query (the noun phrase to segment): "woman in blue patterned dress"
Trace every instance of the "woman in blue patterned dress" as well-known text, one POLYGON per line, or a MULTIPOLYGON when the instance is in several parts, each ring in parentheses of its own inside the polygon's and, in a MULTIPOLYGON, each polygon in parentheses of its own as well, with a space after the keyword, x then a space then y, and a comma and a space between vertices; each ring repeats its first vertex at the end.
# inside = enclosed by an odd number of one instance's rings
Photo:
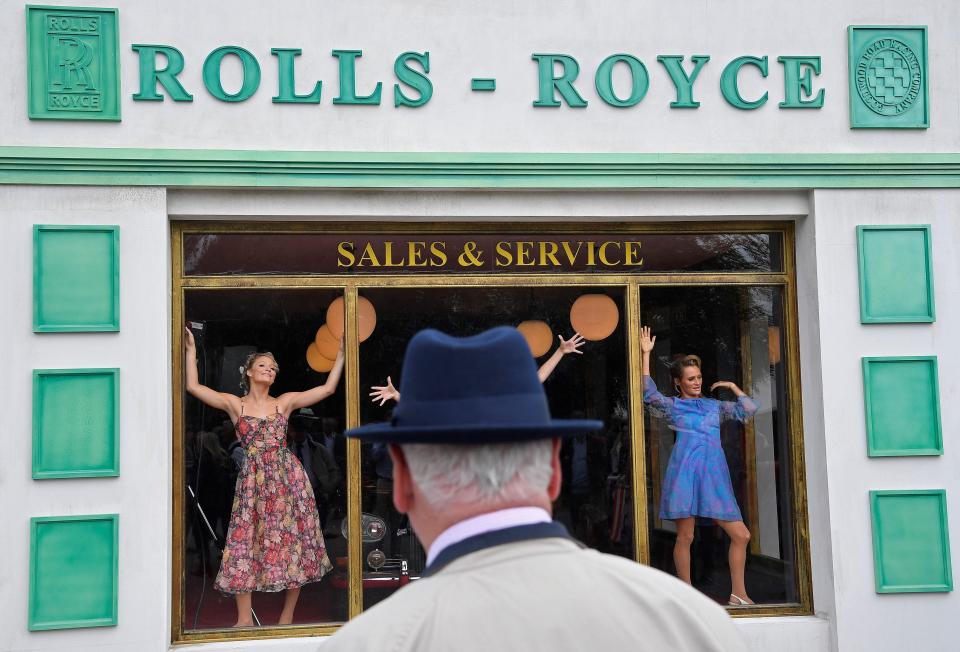
POLYGON ((678 577, 691 584, 690 563, 690 547, 693 540, 696 516, 711 518, 732 538, 728 555, 732 587, 729 604, 737 606, 752 604, 744 585, 744 566, 750 534, 744 523, 734 495, 729 471, 720 441, 720 424, 727 420, 747 421, 757 410, 756 404, 732 381, 716 381, 709 389, 727 388, 737 396, 736 402, 720 401, 702 396, 701 359, 693 354, 685 356, 672 363, 670 371, 678 396, 668 397, 660 393, 650 375, 650 356, 657 337, 651 337, 649 326, 641 329, 642 368, 644 387, 644 401, 655 415, 668 420, 677 437, 671 453, 663 483, 659 518, 676 521, 677 535, 673 554, 678 577))

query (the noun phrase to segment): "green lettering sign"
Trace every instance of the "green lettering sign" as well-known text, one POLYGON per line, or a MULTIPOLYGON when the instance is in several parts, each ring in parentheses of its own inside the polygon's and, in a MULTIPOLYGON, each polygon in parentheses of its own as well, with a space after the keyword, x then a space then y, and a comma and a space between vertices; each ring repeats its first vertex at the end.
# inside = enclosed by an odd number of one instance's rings
POLYGON ((724 69, 721 76, 721 91, 724 98, 727 102, 736 108, 744 110, 756 109, 765 104, 768 98, 768 92, 765 91, 759 99, 752 101, 745 100, 740 94, 738 84, 738 75, 741 68, 747 65, 756 66, 764 79, 768 74, 768 57, 741 56, 731 61, 724 69))
POLYGON ((644 98, 649 86, 649 76, 643 63, 637 58, 628 54, 615 54, 608 57, 598 66, 595 77, 595 86, 598 94, 605 103, 618 108, 628 108, 637 104, 644 98), (619 63, 625 63, 630 72, 632 89, 629 97, 621 100, 616 94, 613 87, 612 76, 614 66, 619 63))
POLYGON ((308 104, 319 103, 321 98, 322 82, 317 81, 312 92, 306 95, 296 95, 295 74, 294 68, 296 57, 301 55, 302 50, 297 48, 272 48, 271 53, 278 58, 278 94, 272 98, 272 103, 301 103, 308 104))
POLYGON ((193 96, 187 92, 177 78, 184 68, 184 59, 182 53, 174 47, 162 45, 133 44, 131 48, 139 54, 139 67, 140 91, 132 97, 136 101, 163 101, 164 96, 156 91, 158 82, 174 101, 189 102, 193 101, 193 96), (157 69, 156 61, 157 55, 163 55, 166 60, 165 68, 157 69))
POLYGON ((670 103, 670 108, 696 108, 700 106, 699 102, 693 100, 693 85, 705 64, 711 59, 708 55, 694 55, 690 58, 694 65, 692 72, 688 75, 682 65, 684 57, 680 55, 660 55, 656 58, 664 67, 676 88, 677 100, 670 103))
POLYGON ((204 84, 210 94, 217 99, 226 102, 241 102, 247 100, 255 93, 259 86, 261 75, 259 64, 254 56, 247 50, 238 46, 223 46, 210 53, 204 62, 202 72, 204 84), (240 60, 243 71, 243 80, 240 88, 234 94, 229 94, 223 89, 220 77, 222 60, 229 55, 236 56, 240 60))
POLYGON ((339 95, 333 100, 333 104, 364 105, 380 105, 382 82, 377 82, 373 92, 365 96, 358 96, 356 90, 356 59, 362 56, 362 50, 333 50, 332 54, 339 59, 339 95))
POLYGON ((557 100, 555 95, 558 91, 568 106, 575 108, 582 108, 587 106, 587 102, 579 94, 573 85, 579 73, 579 65, 575 59, 567 55, 557 54, 535 54, 531 57, 538 63, 539 97, 533 104, 534 107, 561 107, 561 102, 557 100), (555 68, 558 64, 561 68, 560 76, 555 76, 555 68))
POLYGON ((404 93, 399 84, 394 84, 394 107, 402 106, 418 107, 427 103, 432 96, 433 86, 426 74, 430 72, 429 52, 420 53, 412 52, 405 52, 395 59, 394 72, 397 80, 419 93, 419 98, 411 98, 404 93), (415 70, 408 65, 412 60, 420 65, 422 72, 415 70))
POLYGON ((824 101, 825 90, 821 88, 813 99, 809 99, 813 94, 812 75, 820 75, 821 61, 820 56, 779 56, 778 61, 784 66, 784 101, 779 103, 779 108, 822 108, 824 101))

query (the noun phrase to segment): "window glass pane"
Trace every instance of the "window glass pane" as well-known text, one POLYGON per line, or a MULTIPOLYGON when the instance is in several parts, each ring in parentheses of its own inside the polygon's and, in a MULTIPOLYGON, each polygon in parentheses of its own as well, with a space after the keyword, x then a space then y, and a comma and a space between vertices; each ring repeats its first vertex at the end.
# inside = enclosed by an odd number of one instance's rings
POLYGON ((265 274, 308 274, 539 273, 626 273, 681 272, 782 272, 782 234, 775 232, 749 233, 608 233, 578 234, 549 233, 503 234, 350 234, 326 233, 282 233, 184 234, 184 275, 265 274))
MULTIPOLYGON (((344 622, 347 617, 347 544, 340 531, 345 514, 345 393, 342 379, 333 396, 291 415, 288 429, 269 414, 267 420, 254 419, 261 414, 250 414, 241 437, 227 414, 185 394, 182 441, 184 481, 183 548, 183 627, 184 631, 231 627, 238 620, 234 597, 214 585, 221 566, 229 566, 238 583, 249 576, 269 590, 253 592, 252 607, 262 626, 277 626, 283 606, 285 583, 298 580, 319 565, 308 559, 307 542, 322 540, 334 568, 319 581, 304 584, 294 615, 294 624, 344 622), (232 528, 238 541, 233 562, 220 562, 232 528), (323 539, 303 534, 320 529, 323 539)), ((343 292, 325 289, 279 290, 184 290, 186 319, 195 325, 199 381, 213 390, 243 396, 240 369, 250 352, 272 351, 280 369, 269 395, 309 389, 325 381, 327 374, 311 370, 304 353, 324 320, 326 306, 343 292)))
POLYGON ((783 298, 781 288, 763 287, 644 288, 641 293, 641 318, 657 338, 651 360, 651 375, 664 400, 646 392, 645 426, 649 474, 648 483, 651 562, 656 567, 675 574, 687 564, 682 530, 693 532, 689 567, 693 585, 723 604, 728 601, 739 564, 727 555, 732 540, 717 523, 724 520, 735 536, 746 530, 750 537, 745 550, 745 593, 758 604, 797 603, 798 595, 787 391, 783 339, 783 298), (702 358, 702 390, 707 399, 674 399, 678 394, 670 368, 673 362, 692 353, 702 358), (732 381, 746 392, 758 408, 751 418, 742 401, 738 410, 735 395, 729 388, 709 389, 716 381, 732 381), (692 512, 694 521, 682 518, 692 512))
MULTIPOLYGON (((603 420, 606 428, 599 433, 565 440, 561 453, 564 480, 562 492, 554 507, 554 517, 567 525, 575 537, 596 549, 635 559, 630 459, 631 455, 623 295, 622 288, 451 288, 417 289, 368 289, 361 293, 376 308, 376 330, 360 347, 360 388, 384 385, 388 375, 402 394, 401 364, 407 343, 418 330, 429 327, 464 337, 501 324, 516 325, 529 320, 543 321, 547 331, 543 343, 547 351, 535 361, 542 366, 559 346, 557 336, 572 337, 571 306, 583 294, 597 294, 617 323, 610 322, 611 333, 602 340, 585 342, 581 355, 565 354, 544 384, 553 417, 559 418, 590 418, 603 420)), ((368 444, 362 447, 363 513, 380 520, 363 545, 365 609, 387 596, 409 578, 402 576, 404 562, 410 579, 418 577, 424 568, 425 554, 415 539, 405 518, 396 512, 392 502, 392 468, 383 448, 368 444)), ((361 422, 368 423, 389 420, 393 401, 382 407, 365 396, 361 405, 361 422)))

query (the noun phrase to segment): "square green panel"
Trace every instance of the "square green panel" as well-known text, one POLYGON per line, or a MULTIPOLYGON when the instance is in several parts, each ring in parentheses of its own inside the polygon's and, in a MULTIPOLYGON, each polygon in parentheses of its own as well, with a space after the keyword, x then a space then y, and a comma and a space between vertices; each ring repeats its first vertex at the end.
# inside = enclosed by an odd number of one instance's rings
POLYGON ((48 517, 36 517, 31 519, 28 627, 30 631, 74 628, 113 626, 117 624, 118 602, 118 514, 103 515, 48 517))
POLYGON ((119 369, 57 369, 53 370, 33 370, 33 479, 113 476, 119 475, 119 369))
POLYGON ((953 589, 945 490, 870 491, 876 589, 877 593, 946 592, 953 589))
POLYGON ((931 236, 931 225, 879 226, 857 226, 861 323, 934 322, 935 318, 931 236))
POLYGON ((34 225, 34 332, 98 331, 119 331, 119 226, 68 226, 34 225))
POLYGON ((929 76, 926 26, 849 26, 848 33, 850 123, 852 128, 927 128, 929 124, 929 76))
POLYGON ((869 456, 943 455, 943 446, 939 400, 937 357, 866 357, 862 359, 868 450, 869 456))
POLYGON ((120 121, 118 37, 117 9, 35 6, 26 6, 28 65, 28 114, 31 119, 120 121))

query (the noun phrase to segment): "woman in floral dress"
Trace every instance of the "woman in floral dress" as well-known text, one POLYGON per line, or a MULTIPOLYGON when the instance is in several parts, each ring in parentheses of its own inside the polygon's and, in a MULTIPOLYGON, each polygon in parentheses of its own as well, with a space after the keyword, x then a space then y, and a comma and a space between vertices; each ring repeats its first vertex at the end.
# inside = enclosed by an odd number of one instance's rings
POLYGON ((342 346, 325 383, 304 392, 288 392, 275 398, 268 394, 279 370, 273 355, 265 352, 250 355, 241 371, 245 395, 241 397, 213 390, 199 383, 194 338, 188 327, 185 334, 186 390, 208 406, 227 412, 236 427, 237 436, 245 450, 245 461, 238 478, 221 567, 214 586, 222 592, 235 595, 238 615, 235 627, 252 627, 251 596, 253 591, 286 592, 279 624, 291 624, 300 589, 304 584, 320 580, 332 567, 326 551, 311 485, 300 462, 286 447, 288 418, 293 411, 320 402, 335 391, 343 370, 343 351, 342 346))
POLYGON ((655 415, 666 419, 678 435, 664 476, 659 518, 674 521, 678 530, 673 555, 678 577, 691 584, 690 555, 696 517, 712 518, 731 538, 728 556, 731 578, 730 606, 741 606, 752 604, 745 588, 744 569, 750 533, 743 521, 733 490, 729 471, 720 440, 720 424, 727 420, 747 421, 758 410, 756 405, 734 382, 718 381, 711 385, 710 390, 720 387, 727 388, 737 396, 737 402, 719 401, 702 395, 701 360, 696 356, 688 354, 671 365, 671 374, 678 396, 668 397, 660 393, 650 375, 650 356, 657 337, 651 337, 650 327, 642 327, 640 340, 645 403, 655 415))

